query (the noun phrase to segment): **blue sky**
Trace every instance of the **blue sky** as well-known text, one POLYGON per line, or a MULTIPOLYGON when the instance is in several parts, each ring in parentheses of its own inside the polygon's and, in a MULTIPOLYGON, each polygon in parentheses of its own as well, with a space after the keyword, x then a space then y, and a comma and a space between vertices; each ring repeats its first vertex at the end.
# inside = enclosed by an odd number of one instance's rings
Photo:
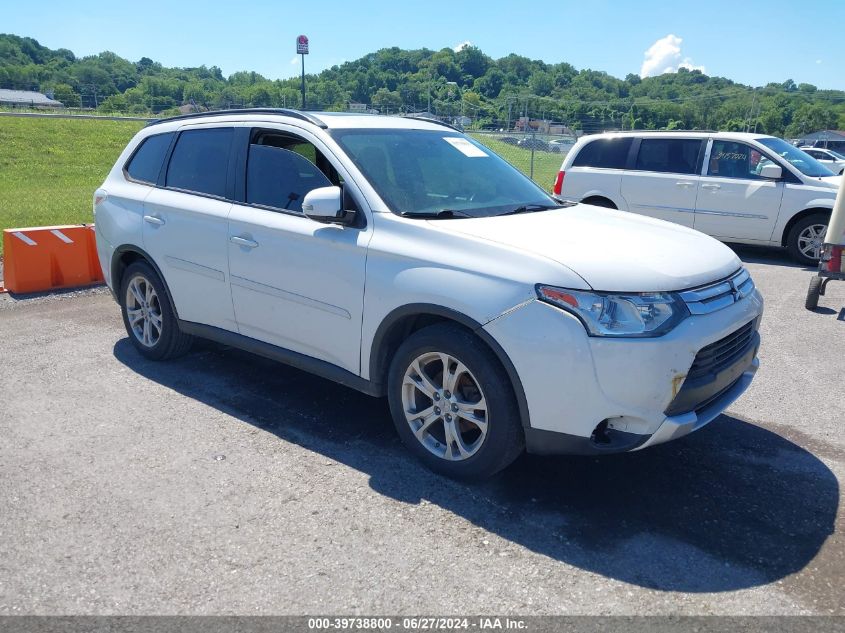
POLYGON ((643 71, 646 51, 652 51, 645 71, 656 74, 683 64, 747 84, 758 85, 790 78, 825 88, 845 89, 845 56, 842 52, 841 24, 845 24, 845 1, 747 0, 743 1, 615 0, 504 2, 488 0, 483 3, 433 0, 411 3, 362 0, 296 2, 261 0, 219 3, 188 0, 146 0, 140 3, 41 0, 40 2, 4 2, 0 31, 33 37, 51 48, 67 47, 80 56, 110 50, 135 62, 144 55, 169 66, 218 65, 226 75, 239 70, 254 70, 272 79, 298 75, 299 63, 295 53, 295 37, 302 32, 310 37, 311 53, 306 59, 306 72, 314 72, 385 47, 441 49, 469 41, 496 59, 512 52, 551 63, 565 61, 579 69, 592 68, 620 77, 643 71))

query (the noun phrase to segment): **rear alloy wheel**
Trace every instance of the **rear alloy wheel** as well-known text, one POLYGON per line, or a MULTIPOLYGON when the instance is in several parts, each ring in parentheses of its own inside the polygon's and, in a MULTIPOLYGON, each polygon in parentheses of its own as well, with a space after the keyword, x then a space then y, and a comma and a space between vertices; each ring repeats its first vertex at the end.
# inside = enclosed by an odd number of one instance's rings
POLYGON ((491 476, 511 463, 523 450, 524 438, 513 390, 507 375, 493 352, 469 330, 452 323, 442 323, 425 328, 415 333, 400 346, 392 361, 388 378, 388 395, 394 423, 403 442, 432 470, 451 477, 463 479, 480 479, 491 476))
POLYGON ((153 268, 144 261, 138 261, 131 264, 124 273, 119 296, 124 324, 132 344, 145 357, 154 360, 163 360, 181 356, 189 350, 193 338, 181 331, 163 282, 153 268))
POLYGON ((793 259, 799 263, 812 266, 817 264, 820 258, 829 219, 825 214, 813 214, 798 221, 791 229, 787 239, 787 247, 793 259))

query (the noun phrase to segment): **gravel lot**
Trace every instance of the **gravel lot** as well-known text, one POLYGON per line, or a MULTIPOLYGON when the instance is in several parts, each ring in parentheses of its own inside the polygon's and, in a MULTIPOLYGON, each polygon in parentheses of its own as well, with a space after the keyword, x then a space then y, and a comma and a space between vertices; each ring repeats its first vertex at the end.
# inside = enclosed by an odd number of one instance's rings
POLYGON ((810 271, 789 264, 778 251, 744 249, 740 252, 767 300, 760 371, 749 392, 718 421, 682 440, 634 454, 601 458, 523 458, 491 482, 470 487, 431 475, 409 457, 394 434, 385 403, 300 372, 220 346, 203 344, 177 362, 159 364, 142 360, 127 340, 115 302, 101 289, 30 298, 0 297, 0 614, 830 614, 843 614, 844 553, 840 482, 845 478, 845 395, 845 283, 831 283, 816 314, 802 308, 810 271))

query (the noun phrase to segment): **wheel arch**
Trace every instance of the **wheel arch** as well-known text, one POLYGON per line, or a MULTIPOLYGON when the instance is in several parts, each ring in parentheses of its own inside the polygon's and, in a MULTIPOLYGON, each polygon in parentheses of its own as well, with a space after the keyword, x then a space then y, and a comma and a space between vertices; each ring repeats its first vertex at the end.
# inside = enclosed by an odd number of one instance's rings
POLYGON ((120 304, 120 297, 119 295, 123 280, 123 276, 127 268, 133 263, 137 261, 143 261, 152 267, 161 280, 167 294, 167 296, 176 318, 179 318, 177 307, 165 278, 161 270, 150 255, 140 247, 132 244, 125 244, 116 248, 113 254, 111 264, 111 278, 114 290, 115 297, 120 304))
POLYGON ((611 199, 607 196, 595 194, 596 195, 590 195, 581 200, 581 203, 586 204, 595 204, 596 201, 601 202, 607 202, 610 206, 603 204, 598 204, 594 206, 601 206, 606 208, 619 209, 618 205, 611 199))
POLYGON ((819 213, 827 215, 829 217, 832 212, 832 208, 822 207, 810 207, 795 214, 786 224, 782 232, 780 242, 781 246, 786 247, 789 234, 795 224, 807 216, 819 213))
POLYGON ((455 323, 469 330, 481 340, 495 355, 507 374, 516 399, 522 426, 526 428, 530 427, 529 413, 524 388, 514 365, 501 345, 483 328, 482 324, 456 310, 433 304, 416 303, 399 307, 390 312, 381 322, 372 341, 369 363, 369 378, 372 383, 379 385, 380 395, 385 395, 389 367, 395 353, 403 341, 416 331, 433 324, 447 322, 455 323))

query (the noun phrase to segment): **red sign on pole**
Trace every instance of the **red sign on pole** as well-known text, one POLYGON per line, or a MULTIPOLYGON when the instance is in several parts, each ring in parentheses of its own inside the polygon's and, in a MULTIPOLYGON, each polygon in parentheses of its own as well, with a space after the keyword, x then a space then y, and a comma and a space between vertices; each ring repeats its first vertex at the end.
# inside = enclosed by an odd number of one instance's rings
POLYGON ((297 38, 297 54, 309 54, 309 41, 307 36, 303 35, 299 35, 297 38))

